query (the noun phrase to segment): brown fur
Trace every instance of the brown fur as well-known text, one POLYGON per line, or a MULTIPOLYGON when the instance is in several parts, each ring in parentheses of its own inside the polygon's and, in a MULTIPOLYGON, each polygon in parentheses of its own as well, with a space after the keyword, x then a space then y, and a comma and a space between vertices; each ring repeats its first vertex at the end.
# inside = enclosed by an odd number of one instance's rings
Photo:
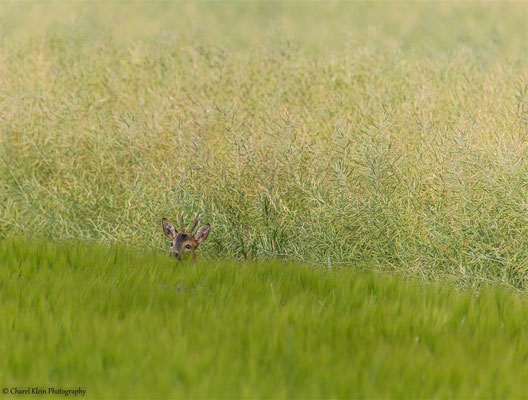
POLYGON ((186 233, 183 223, 183 214, 182 212, 181 220, 180 233, 174 227, 167 219, 163 218, 162 223, 163 230, 166 236, 171 240, 170 247, 170 256, 174 256, 177 260, 188 259, 196 260, 196 250, 201 243, 207 239, 210 229, 210 224, 203 225, 194 235, 192 232, 198 223, 200 217, 196 216, 190 230, 186 233))

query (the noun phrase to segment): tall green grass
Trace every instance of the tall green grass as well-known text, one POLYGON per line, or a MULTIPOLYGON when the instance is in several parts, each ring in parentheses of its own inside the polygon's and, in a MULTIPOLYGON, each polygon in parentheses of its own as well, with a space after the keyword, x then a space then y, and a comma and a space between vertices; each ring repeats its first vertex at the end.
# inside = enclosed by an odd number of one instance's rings
POLYGON ((145 249, 166 247, 160 227, 160 218, 200 212, 213 229, 202 251, 206 256, 256 260, 279 257, 327 266, 367 264, 430 278, 450 276, 465 282, 497 280, 525 289, 528 264, 527 174, 528 90, 525 2, 243 2, 35 3, 1 2, 0 23, 0 232, 44 236, 56 239, 109 242, 145 249))
POLYGON ((528 309, 525 297, 501 288, 459 291, 446 284, 428 284, 370 270, 343 269, 330 272, 325 269, 278 262, 255 263, 203 262, 197 266, 176 264, 154 253, 138 253, 122 247, 103 247, 10 239, 0 241, 0 387, 42 387, 83 388, 91 398, 504 398, 522 398, 528 388, 526 316, 528 309))

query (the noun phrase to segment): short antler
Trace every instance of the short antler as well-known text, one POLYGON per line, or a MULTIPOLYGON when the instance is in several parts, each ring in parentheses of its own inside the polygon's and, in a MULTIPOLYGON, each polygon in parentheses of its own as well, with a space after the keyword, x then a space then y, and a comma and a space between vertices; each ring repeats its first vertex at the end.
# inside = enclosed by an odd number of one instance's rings
POLYGON ((183 234, 185 232, 184 221, 184 212, 182 212, 180 216, 180 229, 183 234))
POLYGON ((193 232, 197 225, 198 225, 200 217, 199 215, 195 214, 193 223, 189 231, 190 234, 192 235, 193 232))

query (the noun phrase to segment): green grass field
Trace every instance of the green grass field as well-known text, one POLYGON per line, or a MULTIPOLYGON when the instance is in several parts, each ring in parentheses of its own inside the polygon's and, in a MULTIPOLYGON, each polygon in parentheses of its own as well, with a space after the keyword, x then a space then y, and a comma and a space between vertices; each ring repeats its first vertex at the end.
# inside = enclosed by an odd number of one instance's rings
POLYGON ((4 387, 48 386, 85 389, 92 398, 493 398, 523 398, 528 390, 528 338, 526 328, 528 306, 525 297, 501 288, 457 291, 450 285, 424 283, 370 270, 343 269, 335 271, 276 262, 257 263, 203 263, 197 266, 186 265, 176 268, 167 258, 151 253, 137 253, 124 248, 109 248, 35 241, 31 242, 10 239, 0 242, 0 384, 4 387))
POLYGON ((91 397, 268 398, 519 398, 527 395, 526 292, 528 285, 528 4, 524 1, 285 1, 216 1, 0 2, 0 385, 7 387, 37 385, 83 386, 91 397), (196 268, 169 263, 161 217, 175 221, 180 212, 200 213, 212 232, 199 250, 201 262, 196 268))

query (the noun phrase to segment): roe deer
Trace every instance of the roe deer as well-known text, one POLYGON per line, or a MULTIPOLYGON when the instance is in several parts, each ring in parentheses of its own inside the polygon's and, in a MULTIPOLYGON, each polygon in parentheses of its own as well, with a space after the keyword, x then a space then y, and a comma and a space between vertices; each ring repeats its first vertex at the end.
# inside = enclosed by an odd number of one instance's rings
POLYGON ((182 258, 192 258, 192 260, 196 260, 196 256, 195 251, 198 246, 207 239, 210 229, 210 224, 203 225, 193 236, 193 231, 199 223, 199 216, 195 215, 192 227, 187 231, 185 231, 184 222, 184 213, 182 212, 180 219, 180 231, 178 232, 170 222, 165 218, 162 219, 163 233, 171 240, 170 245, 170 256, 174 256, 178 260, 182 260, 182 258))

